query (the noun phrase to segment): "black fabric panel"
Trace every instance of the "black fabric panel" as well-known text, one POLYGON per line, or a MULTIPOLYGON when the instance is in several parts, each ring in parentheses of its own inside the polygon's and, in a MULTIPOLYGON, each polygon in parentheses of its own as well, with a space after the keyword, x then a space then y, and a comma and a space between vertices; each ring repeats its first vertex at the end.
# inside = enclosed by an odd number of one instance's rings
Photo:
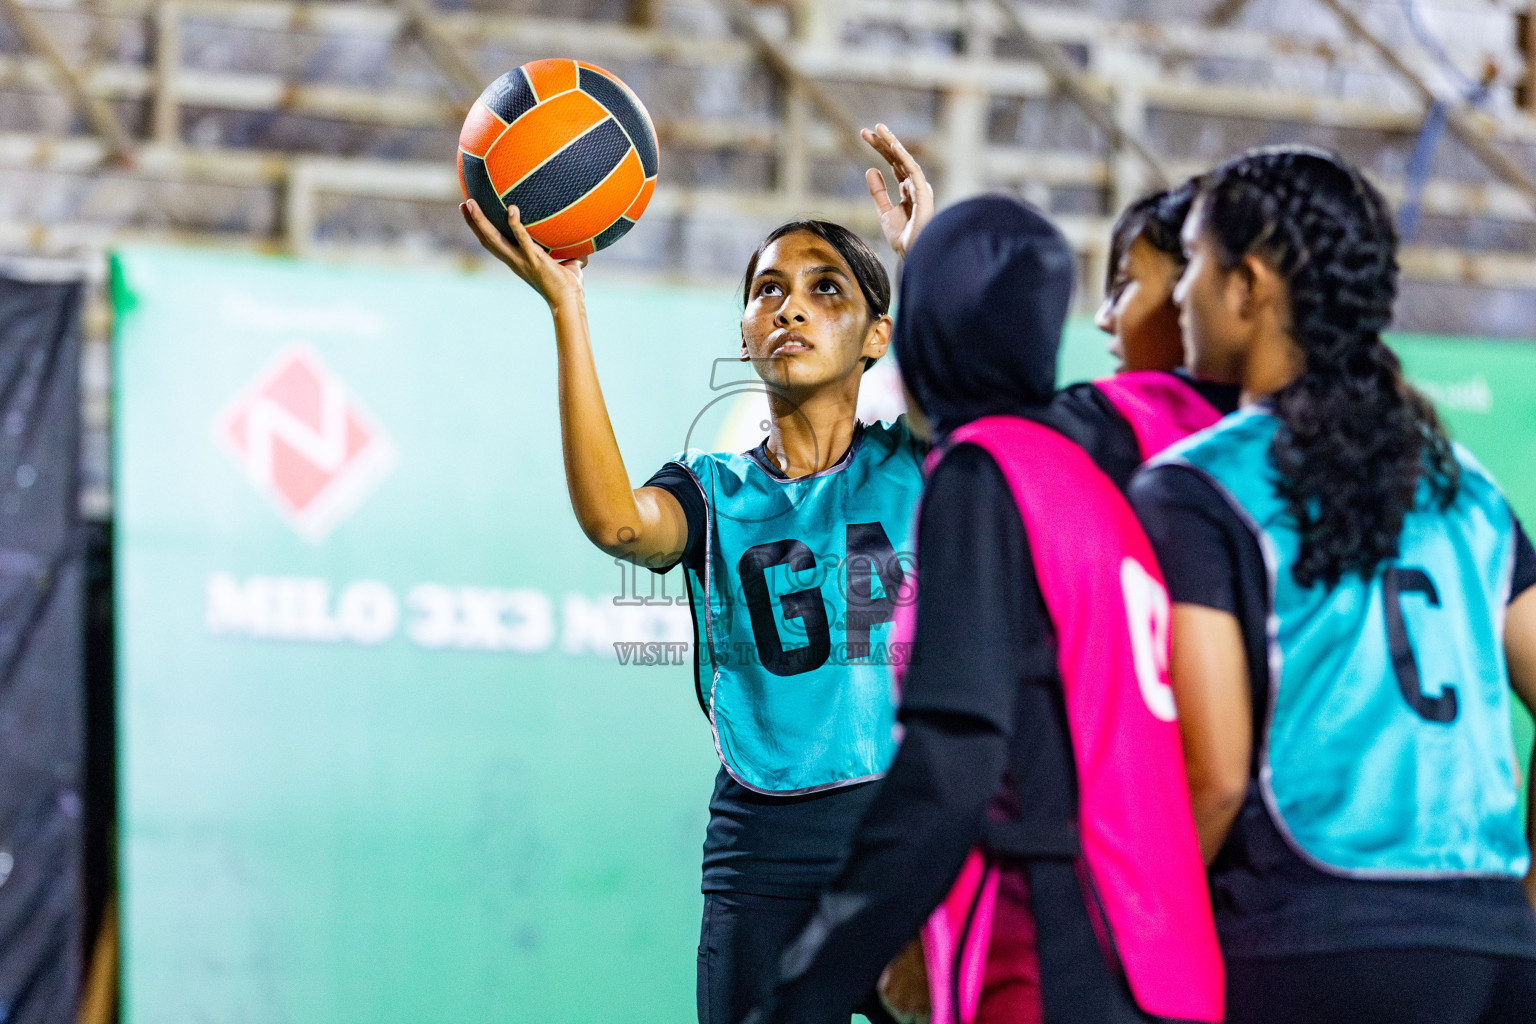
POLYGON ((478 100, 509 124, 536 105, 537 99, 525 74, 519 68, 490 83, 478 100))
POLYGON ((932 909, 942 900, 979 835, 990 795, 997 791, 1007 760, 1007 739, 986 723, 967 717, 923 712, 912 716, 892 768, 859 825, 847 863, 822 893, 817 913, 779 960, 779 981, 772 995, 747 1020, 755 1024, 821 1024, 835 1012, 848 1014, 876 984, 883 968, 917 932, 932 909))
POLYGON ((902 689, 901 716, 927 711, 969 716, 988 722, 1005 735, 1013 730, 1020 680, 1057 680, 1054 632, 1042 600, 1020 514, 1008 485, 992 456, 976 445, 960 444, 948 452, 929 477, 923 495, 918 526, 919 572, 918 621, 914 640, 917 657, 908 670, 902 689))
POLYGON ((681 564, 702 576, 704 572, 705 531, 707 527, 707 510, 702 492, 691 474, 678 463, 668 462, 645 482, 644 486, 661 488, 672 494, 682 508, 687 526, 687 538, 682 556, 679 561, 663 566, 648 566, 654 573, 663 574, 669 571, 677 564, 681 564))
POLYGON ((506 195, 506 204, 518 206, 524 225, 531 225, 555 215, 585 195, 606 179, 620 163, 630 148, 630 141, 615 120, 608 118, 580 136, 526 177, 506 195))
POLYGON ((620 239, 634 226, 635 222, 625 217, 621 218, 593 239, 593 243, 596 250, 602 250, 620 239))
POLYGON ((1514 562, 1510 598, 1511 602, 1526 590, 1536 585, 1536 550, 1518 517, 1514 517, 1514 562))
MULTIPOLYGON (((768 993, 776 979, 778 962, 784 948, 797 936, 818 907, 815 897, 800 899, 721 891, 705 895, 697 971, 698 1020, 703 1024, 736 1024, 768 993)), ((871 1024, 895 1024, 872 990, 853 1012, 864 1015, 871 1024)), ((848 1015, 826 1014, 840 1022, 848 1015)))
POLYGON ((629 95, 609 78, 582 67, 579 80, 581 90, 595 98, 622 126, 639 155, 645 177, 649 178, 657 174, 658 162, 657 141, 648 120, 629 95))
POLYGON ((786 898, 815 898, 837 873, 847 855, 850 838, 881 787, 876 782, 864 783, 793 797, 768 796, 750 791, 730 777, 723 768, 718 771, 709 807, 710 813, 702 857, 702 888, 704 892, 739 892, 786 898))
POLYGON ((1228 1023, 1233 1024, 1289 1024, 1300 1020, 1315 1024, 1527 1024, 1536 1014, 1536 961, 1429 947, 1373 949, 1291 957, 1227 958, 1228 1023))
POLYGON ((90 523, 84 528, 83 597, 85 641, 84 683, 85 731, 83 847, 84 933, 88 938, 85 955, 89 956, 93 937, 98 936, 106 908, 115 888, 116 750, 115 666, 111 531, 106 523, 90 523))
POLYGON ((1100 944, 1094 918, 1097 914, 1095 894, 1085 882, 1086 868, 1079 864, 1055 859, 1027 862, 1032 908, 1037 930, 1037 953, 1040 962, 1042 999, 1045 1020, 1055 1024, 1147 1024, 1151 1020, 1137 1008, 1130 993, 1117 958, 1100 944))
POLYGON ((492 223, 505 235, 508 231, 505 207, 489 178, 488 171, 482 158, 460 151, 464 183, 470 199, 474 200, 492 223))
POLYGON ((1059 391, 1052 400, 1045 415, 1040 418, 1083 448, 1117 487, 1124 491, 1142 461, 1141 449, 1134 430, 1099 388, 1091 383, 1078 383, 1059 391))
POLYGON ((0 279, 0 1019, 9 1024, 61 1024, 74 1021, 83 951, 82 855, 84 750, 83 535, 78 520, 80 284, 36 284, 0 279))

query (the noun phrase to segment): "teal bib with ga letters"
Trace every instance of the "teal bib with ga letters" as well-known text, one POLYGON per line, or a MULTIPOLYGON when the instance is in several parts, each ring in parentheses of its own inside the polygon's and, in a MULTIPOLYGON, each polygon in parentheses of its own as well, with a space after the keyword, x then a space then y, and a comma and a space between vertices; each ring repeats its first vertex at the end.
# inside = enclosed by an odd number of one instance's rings
POLYGON ((848 452, 834 467, 805 477, 785 478, 753 454, 685 453, 674 459, 691 473, 704 496, 708 521, 703 576, 685 569, 701 646, 697 658, 700 699, 711 722, 720 759, 731 776, 749 789, 782 796, 859 783, 883 774, 895 753, 895 707, 889 665, 905 654, 888 643, 896 601, 912 598, 912 520, 922 484, 922 451, 902 420, 857 428, 848 452))
POLYGON ((1160 459, 1190 466, 1214 483, 1258 539, 1269 574, 1270 706, 1260 759, 1260 788, 1279 829, 1306 860, 1331 873, 1362 877, 1523 876, 1530 862, 1520 815, 1502 629, 1512 576, 1513 516, 1487 471, 1457 445, 1461 483, 1451 508, 1442 510, 1421 481, 1416 506, 1405 516, 1398 554, 1367 578, 1347 573, 1335 587, 1298 585, 1293 574, 1301 539, 1280 495, 1268 454, 1279 421, 1262 407, 1250 407, 1174 448, 1160 459))

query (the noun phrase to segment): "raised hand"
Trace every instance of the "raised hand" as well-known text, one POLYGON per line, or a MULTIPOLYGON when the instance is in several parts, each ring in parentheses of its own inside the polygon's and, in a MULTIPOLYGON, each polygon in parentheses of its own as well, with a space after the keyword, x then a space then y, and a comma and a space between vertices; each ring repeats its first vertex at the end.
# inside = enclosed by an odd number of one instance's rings
POLYGON ((520 278, 536 290, 552 308, 572 299, 580 300, 583 292, 583 278, 582 271, 587 259, 557 261, 532 239, 521 222, 518 207, 508 208, 508 224, 516 239, 516 246, 498 231, 475 201, 467 200, 459 205, 462 214, 484 248, 506 265, 520 278))
POLYGON ((878 168, 871 168, 865 174, 870 193, 876 205, 884 237, 900 257, 905 258, 911 246, 934 214, 934 195, 921 167, 890 129, 883 124, 877 124, 875 129, 863 129, 860 136, 877 151, 890 167, 898 184, 899 202, 893 202, 889 195, 883 174, 878 168))

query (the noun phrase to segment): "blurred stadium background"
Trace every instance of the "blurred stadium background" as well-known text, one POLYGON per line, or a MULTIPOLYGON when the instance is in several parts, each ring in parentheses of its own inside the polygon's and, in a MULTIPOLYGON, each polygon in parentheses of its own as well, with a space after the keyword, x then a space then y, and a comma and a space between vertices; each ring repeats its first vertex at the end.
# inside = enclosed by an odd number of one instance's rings
MULTIPOLYGON (((454 1019, 551 1022, 691 1020, 698 858, 713 758, 685 666, 621 664, 615 641, 689 642, 684 610, 587 547, 570 520, 559 463, 547 318, 536 299, 485 260, 459 218, 453 156, 462 114, 487 81, 528 59, 572 55, 617 72, 648 105, 662 145, 660 186, 643 220, 588 270, 600 366, 631 474, 638 480, 684 444, 728 443, 754 429, 759 393, 731 367, 739 270, 764 231, 793 216, 826 216, 878 238, 856 128, 883 120, 910 144, 946 202, 991 189, 1019 194, 1053 213, 1080 254, 1079 314, 1098 304, 1112 216, 1131 198, 1255 144, 1310 141, 1358 162, 1402 211, 1400 351, 1455 427, 1536 521, 1536 33, 1526 0, 414 0, 298 3, 279 0, 0 0, 0 521, 0 622, 0 1024, 127 1018, 139 1024, 454 1019), (250 419, 277 406, 310 423, 268 430, 289 475, 242 447, 250 419)), ((1106 371, 1101 341, 1082 319, 1069 332, 1066 379, 1106 371)), ((884 367, 870 409, 889 409, 893 378, 884 367)))

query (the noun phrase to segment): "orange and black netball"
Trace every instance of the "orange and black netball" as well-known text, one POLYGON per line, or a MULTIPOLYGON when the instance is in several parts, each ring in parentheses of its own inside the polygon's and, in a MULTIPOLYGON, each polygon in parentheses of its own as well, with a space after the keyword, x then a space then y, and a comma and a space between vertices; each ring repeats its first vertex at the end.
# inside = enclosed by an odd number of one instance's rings
POLYGON ((516 205, 531 237, 561 260, 590 255, 620 239, 641 216, 654 192, 659 165, 656 133, 644 105, 622 81, 601 67, 575 60, 549 59, 527 63, 492 82, 471 108, 461 131, 457 156, 464 197, 475 200, 505 234, 505 208, 516 205))

